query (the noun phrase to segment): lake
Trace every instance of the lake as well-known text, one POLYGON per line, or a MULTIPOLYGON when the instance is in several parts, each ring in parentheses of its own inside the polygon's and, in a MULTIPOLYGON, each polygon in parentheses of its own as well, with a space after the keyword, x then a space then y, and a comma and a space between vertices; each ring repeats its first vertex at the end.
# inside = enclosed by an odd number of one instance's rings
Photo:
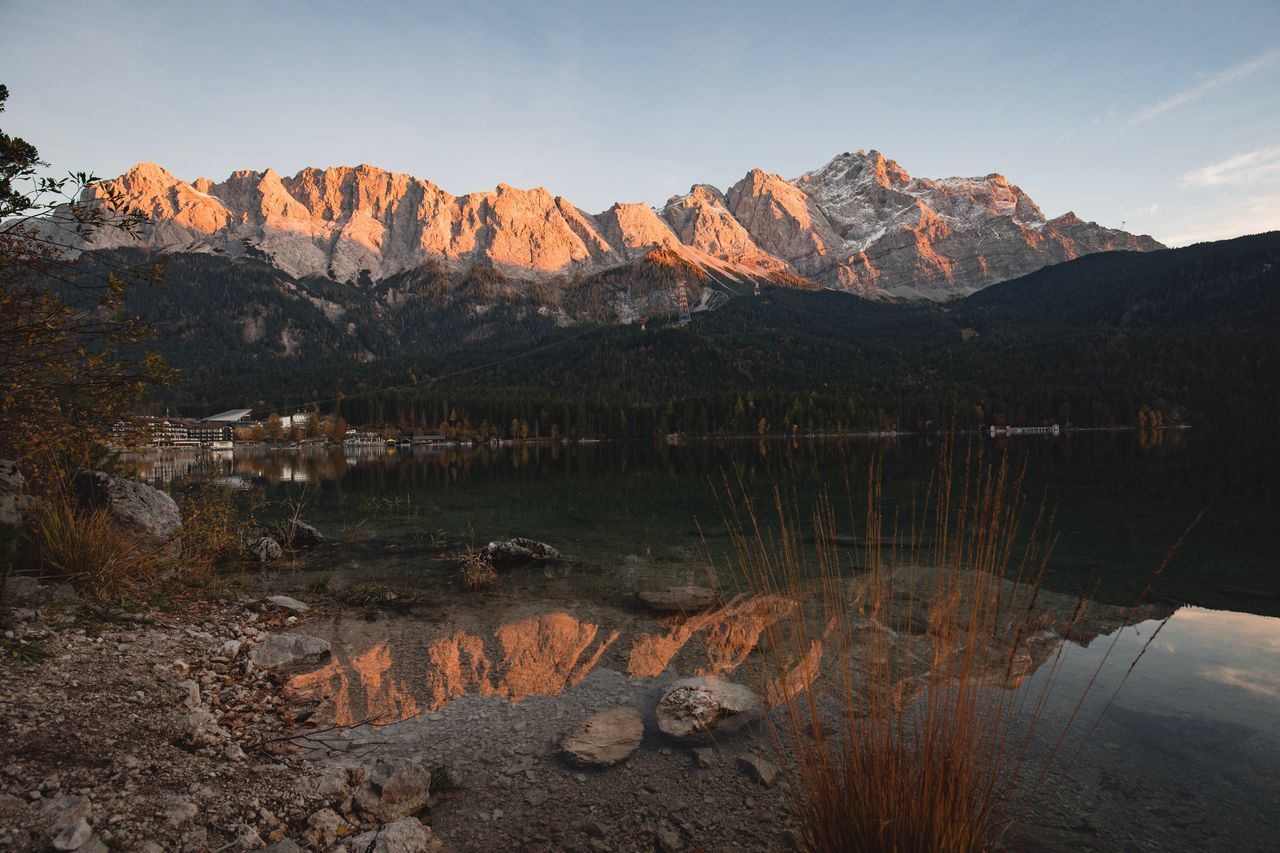
MULTIPOLYGON (((947 444, 934 435, 889 438, 693 441, 677 447, 630 442, 433 450, 319 449, 304 451, 237 450, 233 456, 147 456, 140 473, 156 481, 212 479, 259 494, 261 518, 280 517, 291 506, 337 542, 299 558, 297 571, 252 580, 303 597, 320 577, 339 589, 358 581, 394 589, 404 606, 368 619, 322 613, 309 623, 335 640, 339 663, 312 683, 349 723, 376 709, 404 717, 443 719, 483 695, 516 704, 535 697, 587 695, 606 676, 636 680, 705 669, 705 661, 730 654, 714 646, 715 627, 701 628, 702 646, 680 648, 653 664, 636 651, 663 628, 634 604, 635 591, 682 583, 706 584, 708 558, 719 567, 715 580, 728 591, 744 585, 721 561, 729 546, 722 506, 730 494, 747 493, 767 508, 775 484, 803 518, 825 486, 852 532, 866 507, 868 465, 875 459, 883 472, 883 506, 902 528, 920 502, 947 444), (568 565, 504 573, 497 589, 476 594, 463 590, 452 554, 516 535, 546 541, 574 559, 568 565), (434 672, 466 645, 459 637, 477 638, 486 676, 434 672), (349 708, 336 707, 335 684, 349 708)), ((1102 671, 1078 719, 1096 727, 1086 741, 1063 752, 1073 760, 1048 809, 1035 820, 1037 842, 1056 849, 1274 849, 1273 829, 1280 820, 1280 571, 1280 456, 1269 438, 1182 431, 1077 432, 1063 437, 959 438, 949 450, 961 470, 1004 459, 1025 475, 1029 514, 1042 504, 1053 512, 1054 548, 1044 587, 1068 597, 1088 591, 1099 604, 1129 606, 1151 585, 1146 601, 1170 619, 1142 621, 1065 651, 1044 722, 1064 725, 1092 674, 1102 671), (1113 701, 1110 694, 1155 630, 1160 632, 1113 701), (1199 519, 1157 577, 1152 574, 1195 520, 1199 519)), ((1047 667, 1030 677, 1031 688, 1049 676, 1047 667)))

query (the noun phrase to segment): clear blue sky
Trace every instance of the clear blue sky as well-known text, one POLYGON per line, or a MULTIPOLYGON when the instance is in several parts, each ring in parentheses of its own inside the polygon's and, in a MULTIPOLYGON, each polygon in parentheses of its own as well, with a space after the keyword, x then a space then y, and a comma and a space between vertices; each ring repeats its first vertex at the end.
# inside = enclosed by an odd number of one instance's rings
POLYGON ((593 213, 618 200, 659 203, 699 181, 726 187, 754 166, 793 177, 843 151, 875 147, 920 177, 1005 173, 1053 216, 1067 211, 1176 244, 1280 228, 1280 2, 986 2, 980 3, 648 2, 241 2, 0 0, 0 78, 12 91, 2 127, 35 143, 54 167, 116 175, 137 161, 154 160, 186 179, 270 166, 289 175, 304 166, 368 163, 426 178, 457 194, 508 184, 547 187, 593 213))

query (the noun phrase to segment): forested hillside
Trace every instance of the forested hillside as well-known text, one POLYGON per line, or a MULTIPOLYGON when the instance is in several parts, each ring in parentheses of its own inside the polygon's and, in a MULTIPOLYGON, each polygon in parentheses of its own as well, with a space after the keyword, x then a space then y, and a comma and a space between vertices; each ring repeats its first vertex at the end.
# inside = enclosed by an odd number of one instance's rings
MULTIPOLYGON (((479 267, 461 278, 428 267, 378 284, 346 285, 322 279, 294 279, 266 265, 190 254, 169 257, 167 284, 132 291, 129 306, 156 325, 154 344, 183 374, 156 402, 194 413, 238 405, 281 411, 317 404, 328 411, 339 397, 347 421, 477 432, 617 436, 683 431, 739 433, 1055 422, 1089 426, 1276 418, 1280 412, 1280 232, 1153 253, 1108 252, 1066 262, 946 304, 872 301, 841 293, 766 286, 758 297, 746 287, 727 289, 723 307, 694 314, 691 325, 678 327, 673 314, 650 318, 646 325, 592 325, 588 309, 555 303, 538 290, 479 267)), ((589 306, 592 287, 674 286, 674 277, 638 280, 622 281, 597 276, 572 291, 589 306)))

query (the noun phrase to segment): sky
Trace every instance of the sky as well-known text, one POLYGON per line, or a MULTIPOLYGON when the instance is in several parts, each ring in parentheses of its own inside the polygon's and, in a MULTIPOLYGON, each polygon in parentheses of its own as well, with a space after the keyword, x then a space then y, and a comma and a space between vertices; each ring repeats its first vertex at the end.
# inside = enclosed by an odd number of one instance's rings
POLYGON ((0 79, 12 93, 0 127, 35 144, 54 171, 86 170, 108 178, 141 161, 155 161, 186 180, 270 167, 289 175, 306 166, 370 164, 428 179, 456 195, 511 184, 544 187, 595 213, 618 201, 662 202, 698 182, 727 188, 756 166, 791 178, 820 167, 840 152, 875 148, 921 178, 1001 173, 1028 192, 1050 218, 1072 210, 1085 219, 1153 236, 1171 246, 1280 228, 1280 2, 1095 2, 874 3, 545 0, 538 2, 359 2, 127 0, 0 0, 0 79))

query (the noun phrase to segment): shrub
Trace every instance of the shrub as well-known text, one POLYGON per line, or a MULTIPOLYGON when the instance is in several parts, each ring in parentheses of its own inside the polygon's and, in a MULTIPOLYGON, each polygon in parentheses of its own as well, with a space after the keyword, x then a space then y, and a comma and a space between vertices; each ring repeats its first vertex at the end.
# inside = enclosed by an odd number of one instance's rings
POLYGON ((213 483, 200 483, 172 491, 172 495, 178 505, 182 518, 182 528, 176 542, 178 558, 186 571, 198 567, 209 567, 243 556, 247 534, 254 524, 251 507, 241 505, 245 499, 242 494, 213 483))

